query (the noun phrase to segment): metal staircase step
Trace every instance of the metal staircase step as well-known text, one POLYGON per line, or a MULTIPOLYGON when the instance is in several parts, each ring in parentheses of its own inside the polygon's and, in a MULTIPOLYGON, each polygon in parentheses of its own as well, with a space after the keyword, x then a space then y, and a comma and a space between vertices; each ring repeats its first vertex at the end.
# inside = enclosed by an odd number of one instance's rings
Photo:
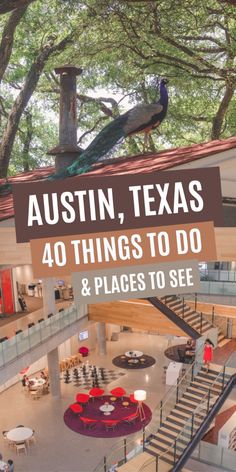
POLYGON ((158 456, 162 456, 161 459, 162 460, 165 462, 166 462, 171 465, 175 464, 174 463, 174 460, 173 455, 169 454, 171 453, 165 453, 167 454, 163 455, 163 451, 159 450, 159 452, 158 453, 158 449, 153 446, 150 445, 145 447, 144 450, 150 454, 156 457, 158 454, 158 456))
POLYGON ((191 400, 197 404, 199 404, 201 402, 201 398, 200 398, 194 394, 193 394, 190 392, 185 392, 181 398, 186 398, 191 400))

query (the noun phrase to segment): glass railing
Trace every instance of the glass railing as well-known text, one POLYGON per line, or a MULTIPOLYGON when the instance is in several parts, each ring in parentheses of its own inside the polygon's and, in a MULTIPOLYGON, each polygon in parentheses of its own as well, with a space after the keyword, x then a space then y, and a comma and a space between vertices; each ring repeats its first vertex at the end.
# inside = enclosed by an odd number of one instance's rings
POLYGON ((230 470, 235 472, 236 456, 236 451, 234 450, 223 447, 218 444, 217 445, 209 443, 210 442, 201 441, 191 456, 199 461, 206 462, 212 465, 225 469, 230 470))
POLYGON ((137 433, 134 438, 126 438, 119 441, 110 449, 108 454, 100 462, 96 467, 93 472, 109 472, 114 470, 114 467, 120 466, 144 450, 144 446, 149 437, 156 433, 161 426, 167 416, 168 416, 178 400, 192 380, 194 375, 201 369, 201 362, 199 362, 200 353, 202 350, 202 346, 196 353, 196 358, 197 360, 187 367, 186 371, 178 380, 177 385, 173 385, 168 391, 163 402, 162 400, 152 413, 152 420, 142 431, 137 433))
MULTIPOLYGON (((216 402, 216 401, 223 390, 229 378, 227 375, 231 375, 235 373, 236 363, 236 353, 232 353, 224 365, 220 370, 216 378, 209 386, 209 390, 202 398, 200 404, 198 404, 187 421, 170 446, 168 446, 164 452, 147 460, 141 467, 138 472, 147 472, 150 467, 150 465, 155 464, 155 472, 161 472, 161 463, 166 462, 169 460, 173 461, 173 465, 177 463, 183 452, 194 436, 208 414, 216 402), (234 371, 231 370, 233 366, 234 371)), ((172 466, 170 466, 170 470, 172 470, 172 466)))
POLYGON ((49 318, 37 324, 0 343, 0 367, 4 366, 13 361, 17 358, 48 339, 49 338, 81 318, 81 314, 74 304, 49 318))
POLYGON ((201 281, 200 284, 199 294, 210 295, 233 296, 236 296, 236 284, 235 282, 215 281, 201 281))
POLYGON ((207 269, 200 269, 200 280, 205 281, 213 281, 232 282, 236 283, 236 271, 232 270, 223 270, 209 269, 205 268, 207 269))

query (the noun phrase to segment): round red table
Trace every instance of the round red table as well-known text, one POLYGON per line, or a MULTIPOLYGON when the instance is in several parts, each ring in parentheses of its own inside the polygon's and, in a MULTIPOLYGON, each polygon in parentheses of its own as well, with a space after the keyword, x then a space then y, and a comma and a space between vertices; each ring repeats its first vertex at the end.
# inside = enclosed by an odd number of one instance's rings
POLYGON ((82 393, 78 393, 76 396, 76 401, 79 403, 85 404, 88 403, 90 396, 87 394, 82 393))
POLYGON ((79 414, 80 413, 84 410, 83 409, 81 405, 77 403, 73 403, 75 404, 71 404, 69 408, 73 411, 73 413, 79 414))

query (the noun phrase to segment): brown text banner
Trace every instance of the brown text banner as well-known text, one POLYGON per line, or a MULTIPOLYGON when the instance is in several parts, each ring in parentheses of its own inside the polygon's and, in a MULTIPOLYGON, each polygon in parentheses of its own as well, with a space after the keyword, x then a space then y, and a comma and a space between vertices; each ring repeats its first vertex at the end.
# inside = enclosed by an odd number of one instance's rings
POLYGON ((125 300, 136 297, 143 298, 153 296, 161 297, 168 294, 193 293, 199 291, 200 283, 198 265, 198 261, 194 260, 180 261, 182 262, 154 264, 138 266, 117 268, 95 271, 91 271, 87 273, 73 273, 72 280, 75 300, 80 303, 88 304, 114 300, 125 300))
POLYGON ((221 188, 219 168, 211 168, 158 172, 150 172, 146 174, 122 175, 107 177, 80 176, 57 181, 48 181, 19 184, 13 185, 13 192, 15 215, 17 242, 26 242, 33 239, 82 234, 123 230, 148 227, 157 227, 213 220, 215 226, 223 225, 223 218, 221 188))
POLYGON ((122 266, 128 266, 194 259, 201 261, 216 260, 216 252, 214 228, 213 221, 197 223, 156 227, 144 228, 104 233, 68 236, 57 238, 51 238, 35 239, 30 241, 31 247, 33 269, 35 278, 66 275, 75 272, 105 269, 122 266))

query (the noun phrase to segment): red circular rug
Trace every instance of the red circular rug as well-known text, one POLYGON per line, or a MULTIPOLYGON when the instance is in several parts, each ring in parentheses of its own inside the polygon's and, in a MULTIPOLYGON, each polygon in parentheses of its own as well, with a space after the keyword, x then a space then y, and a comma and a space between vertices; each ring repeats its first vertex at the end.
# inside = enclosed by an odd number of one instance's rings
POLYGON ((135 415, 137 411, 137 404, 130 403, 130 399, 127 397, 123 397, 123 399, 117 399, 113 404, 110 400, 110 396, 107 395, 96 399, 93 402, 92 398, 87 405, 83 406, 83 411, 80 416, 74 413, 69 407, 65 412, 64 417, 64 422, 69 428, 77 433, 91 437, 106 438, 110 438, 129 435, 140 430, 151 421, 152 415, 150 408, 145 404, 143 402, 143 407, 145 418, 142 422, 138 414, 134 422, 127 423, 124 419, 131 415, 135 415), (105 415, 99 408, 107 402, 115 407, 110 415, 105 415), (118 424, 112 429, 107 430, 103 420, 119 420, 118 424), (85 427, 79 416, 90 419, 97 420, 91 428, 87 425, 85 427), (128 401, 129 405, 125 407, 121 404, 128 401))

